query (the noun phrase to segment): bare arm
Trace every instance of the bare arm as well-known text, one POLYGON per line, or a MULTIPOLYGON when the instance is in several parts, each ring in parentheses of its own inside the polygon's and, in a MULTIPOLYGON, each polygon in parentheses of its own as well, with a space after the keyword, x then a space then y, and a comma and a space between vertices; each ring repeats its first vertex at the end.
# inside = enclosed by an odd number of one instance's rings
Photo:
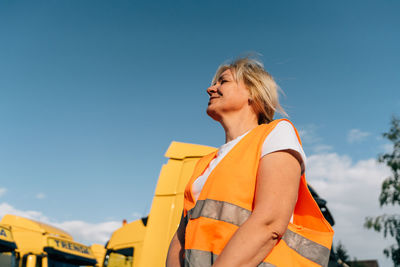
POLYGON ((217 259, 213 266, 215 267, 230 266, 239 266, 244 267, 256 266, 267 256, 286 230, 296 203, 301 173, 301 168, 298 160, 291 154, 285 151, 279 151, 265 155, 261 160, 258 171, 255 198, 254 209, 252 214, 246 222, 242 224, 233 236, 217 259))
POLYGON ((183 267, 184 265, 184 259, 183 259, 185 243, 184 238, 185 240, 185 230, 186 226, 185 224, 185 220, 182 212, 182 215, 180 223, 178 228, 171 241, 168 252, 166 262, 166 267, 183 267))

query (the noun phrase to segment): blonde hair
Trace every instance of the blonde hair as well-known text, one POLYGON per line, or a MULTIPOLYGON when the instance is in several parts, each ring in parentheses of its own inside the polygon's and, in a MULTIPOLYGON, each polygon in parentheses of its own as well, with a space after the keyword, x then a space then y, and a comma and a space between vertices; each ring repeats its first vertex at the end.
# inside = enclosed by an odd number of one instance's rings
POLYGON ((279 93, 280 89, 272 77, 264 68, 263 64, 258 60, 248 57, 235 59, 232 63, 220 65, 212 79, 212 84, 216 83, 222 73, 228 69, 231 70, 236 82, 243 81, 250 94, 250 102, 254 110, 258 117, 258 124, 267 123, 271 122, 276 111, 287 117, 286 113, 279 103, 279 93))

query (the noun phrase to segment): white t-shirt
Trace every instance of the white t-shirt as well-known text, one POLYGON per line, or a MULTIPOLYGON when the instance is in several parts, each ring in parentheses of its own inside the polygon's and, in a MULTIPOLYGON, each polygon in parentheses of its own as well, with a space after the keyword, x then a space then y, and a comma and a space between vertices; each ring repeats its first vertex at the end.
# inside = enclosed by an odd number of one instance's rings
MULTIPOLYGON (((302 172, 303 173, 305 169, 306 157, 296 135, 295 131, 293 127, 289 122, 285 121, 280 121, 267 137, 264 142, 261 153, 260 158, 267 154, 277 151, 284 150, 288 150, 300 161, 302 172)), ((212 171, 217 165, 226 155, 248 132, 223 145, 219 149, 216 156, 209 164, 207 168, 202 175, 199 176, 194 182, 192 186, 192 193, 196 200, 197 200, 204 185, 208 177, 212 171)))

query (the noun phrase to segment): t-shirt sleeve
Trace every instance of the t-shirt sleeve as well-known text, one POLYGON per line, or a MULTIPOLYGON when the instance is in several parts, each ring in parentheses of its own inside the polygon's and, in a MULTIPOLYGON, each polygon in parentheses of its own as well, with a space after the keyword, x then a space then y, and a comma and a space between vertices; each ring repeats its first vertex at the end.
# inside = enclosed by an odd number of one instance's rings
POLYGON ((306 163, 306 157, 301 145, 298 140, 297 136, 293 127, 289 122, 285 121, 280 121, 277 125, 271 132, 267 137, 264 142, 262 149, 261 157, 273 152, 283 150, 287 150, 294 156, 299 160, 301 167, 302 174, 304 172, 306 163))

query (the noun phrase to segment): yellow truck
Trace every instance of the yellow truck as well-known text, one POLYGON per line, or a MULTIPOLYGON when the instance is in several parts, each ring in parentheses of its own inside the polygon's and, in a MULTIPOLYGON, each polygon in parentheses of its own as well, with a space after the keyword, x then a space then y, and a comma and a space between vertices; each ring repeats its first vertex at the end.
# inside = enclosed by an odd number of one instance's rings
POLYGON ((101 267, 103 266, 103 262, 106 251, 104 245, 98 244, 92 244, 90 247, 95 257, 97 262, 95 266, 97 267, 101 267))
POLYGON ((196 163, 203 156, 216 150, 216 148, 206 146, 176 142, 172 142, 164 156, 169 160, 162 167, 156 188, 149 216, 129 223, 116 230, 112 235, 106 246, 107 251, 104 262, 104 267, 150 267, 165 266, 165 261, 170 240, 175 232, 180 221, 181 214, 183 207, 183 198, 184 188, 191 176, 196 163))
POLYGON ((133 222, 126 224, 120 228, 115 231, 110 239, 107 243, 106 248, 106 253, 104 261, 104 266, 111 267, 127 267, 138 266, 139 255, 141 255, 143 242, 146 228, 147 219, 142 220, 137 220, 133 222))
POLYGON ((94 255, 89 247, 79 243, 75 242, 69 234, 62 230, 44 223, 39 222, 18 216, 12 215, 5 215, 2 219, 0 223, 6 227, 12 235, 13 240, 7 242, 15 242, 16 246, 12 253, 15 255, 13 265, 4 265, 4 266, 27 267, 67 267, 90 266, 95 266, 96 260, 94 255))
POLYGON ((0 266, 3 267, 16 267, 16 263, 15 252, 16 248, 17 248, 12 235, 10 228, 6 226, 2 225, 0 225, 0 266))

